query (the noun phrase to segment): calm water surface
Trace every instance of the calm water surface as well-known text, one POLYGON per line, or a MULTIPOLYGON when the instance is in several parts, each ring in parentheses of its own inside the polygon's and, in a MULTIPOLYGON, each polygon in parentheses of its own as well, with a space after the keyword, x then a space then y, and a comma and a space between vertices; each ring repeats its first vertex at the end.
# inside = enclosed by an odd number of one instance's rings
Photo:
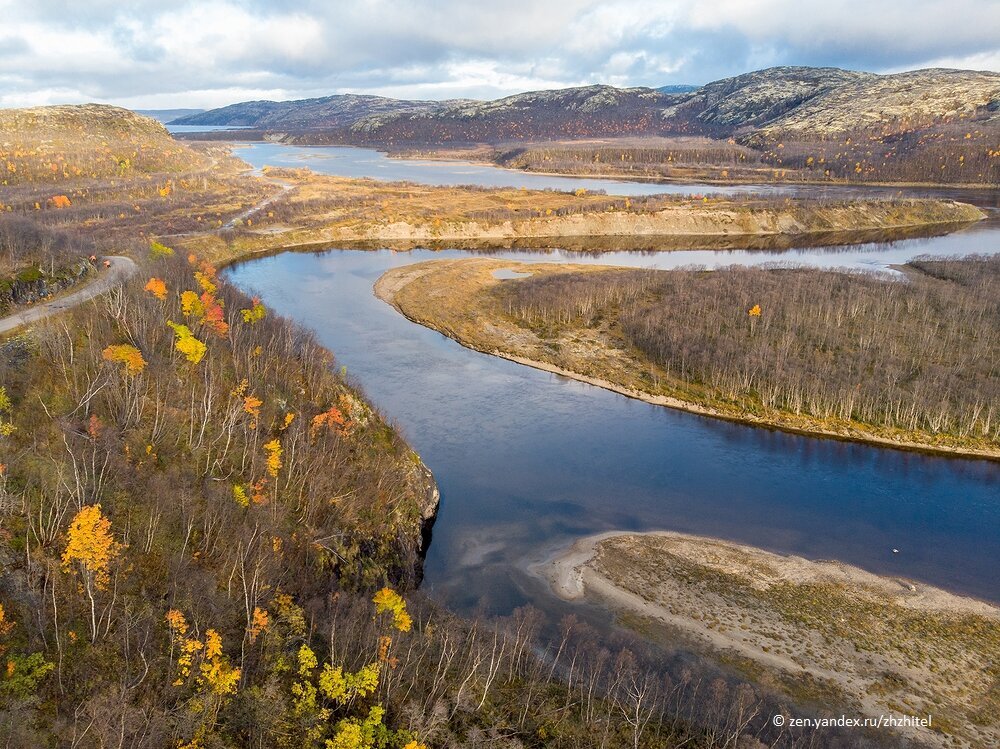
MULTIPOLYGON (((727 538, 777 551, 845 561, 876 572, 904 576, 1000 602, 1000 464, 942 458, 786 434, 722 422, 646 404, 596 388, 465 349, 444 336, 410 322, 372 295, 372 285, 386 269, 431 258, 472 256, 466 251, 365 252, 333 250, 320 253, 287 253, 243 263, 226 271, 233 283, 258 292, 269 306, 314 330, 383 411, 396 423, 436 475, 443 496, 427 560, 425 588, 432 596, 464 613, 479 608, 500 614, 529 601, 544 608, 553 605, 546 592, 522 571, 525 562, 574 537, 608 529, 667 529, 727 538)), ((918 255, 1000 251, 998 224, 992 220, 972 229, 940 238, 781 253, 735 251, 583 256, 571 253, 501 252, 496 255, 526 261, 561 259, 659 268, 791 262, 823 266, 880 268, 918 255)), ((971 200, 988 207, 996 204, 996 193, 976 193, 971 200)), ((278 150, 293 162, 314 149, 278 150)))
POLYGON ((470 185, 570 191, 582 188, 592 191, 603 191, 611 195, 690 194, 731 194, 798 195, 824 197, 876 196, 891 197, 905 194, 911 196, 949 197, 985 207, 1000 208, 1000 190, 962 190, 951 188, 927 188, 902 190, 888 187, 856 187, 840 185, 800 185, 778 184, 748 185, 718 185, 695 183, 656 183, 594 178, 553 176, 495 167, 488 164, 445 160, 397 159, 372 149, 346 146, 295 146, 276 143, 254 142, 234 146, 233 153, 259 170, 265 166, 297 168, 306 167, 318 173, 353 178, 372 178, 390 181, 408 181, 422 184, 444 186, 470 185))

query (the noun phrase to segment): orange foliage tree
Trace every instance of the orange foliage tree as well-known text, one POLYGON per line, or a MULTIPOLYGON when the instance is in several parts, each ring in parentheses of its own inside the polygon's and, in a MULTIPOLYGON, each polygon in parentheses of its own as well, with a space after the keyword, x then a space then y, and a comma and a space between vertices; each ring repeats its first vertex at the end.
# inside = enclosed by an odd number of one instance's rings
POLYGON ((347 436, 350 432, 350 423, 339 408, 333 406, 327 410, 313 417, 310 423, 310 437, 314 439, 323 427, 328 427, 333 429, 341 436, 347 436))
POLYGON ((188 259, 191 264, 200 267, 194 273, 196 281, 203 290, 200 296, 194 291, 184 291, 181 296, 181 302, 182 310, 186 316, 195 317, 210 330, 220 337, 225 337, 229 330, 229 325, 224 316, 223 302, 216 297, 219 282, 216 268, 207 262, 199 262, 195 255, 190 255, 188 259))
POLYGON ((157 298, 162 301, 166 300, 167 290, 165 282, 161 279, 152 276, 144 287, 144 290, 150 293, 157 298))

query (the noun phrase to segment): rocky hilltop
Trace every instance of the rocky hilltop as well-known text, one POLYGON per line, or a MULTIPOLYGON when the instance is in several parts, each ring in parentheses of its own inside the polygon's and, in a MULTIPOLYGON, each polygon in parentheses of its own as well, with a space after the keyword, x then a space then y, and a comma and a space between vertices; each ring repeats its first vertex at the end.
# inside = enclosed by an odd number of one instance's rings
POLYGON ((425 111, 405 111, 365 117, 352 125, 350 135, 385 143, 428 142, 492 142, 533 140, 539 138, 567 138, 643 134, 654 132, 664 125, 663 109, 674 102, 675 97, 647 88, 618 88, 602 85, 523 93, 491 101, 470 101, 425 111))
POLYGON ((840 85, 827 87, 802 106, 792 108, 766 125, 764 131, 795 131, 821 134, 854 130, 876 130, 894 132, 948 122, 967 120, 995 126, 1000 124, 1000 73, 944 69, 930 69, 884 76, 857 74, 840 85))
POLYGON ((841 70, 836 68, 777 67, 765 70, 752 72, 710 83, 695 91, 664 114, 667 119, 698 124, 705 131, 728 133, 744 128, 769 124, 796 110, 807 109, 810 102, 825 93, 858 83, 862 85, 878 77, 874 74, 841 70))

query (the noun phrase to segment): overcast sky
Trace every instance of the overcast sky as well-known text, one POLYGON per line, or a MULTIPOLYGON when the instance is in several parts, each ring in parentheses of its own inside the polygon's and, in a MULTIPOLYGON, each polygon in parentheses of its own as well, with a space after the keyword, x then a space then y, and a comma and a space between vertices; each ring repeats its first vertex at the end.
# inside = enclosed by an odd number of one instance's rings
POLYGON ((290 99, 355 91, 407 98, 495 97, 526 90, 600 83, 626 86, 701 83, 771 65, 824 65, 886 73, 935 65, 1000 71, 1000 0, 408 0, 195 0, 0 0, 0 107, 100 101, 136 108, 212 107, 249 99, 290 99))

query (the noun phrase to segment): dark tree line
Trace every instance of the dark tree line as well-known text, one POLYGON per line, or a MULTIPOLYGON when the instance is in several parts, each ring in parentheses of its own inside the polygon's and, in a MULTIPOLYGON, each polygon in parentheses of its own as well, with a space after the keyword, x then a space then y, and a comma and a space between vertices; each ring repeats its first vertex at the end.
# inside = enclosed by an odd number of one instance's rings
POLYGON ((682 178, 704 174, 715 179, 745 181, 821 181, 923 183, 962 183, 992 185, 1000 184, 1000 149, 997 125, 987 121, 968 120, 959 122, 886 124, 883 128, 817 134, 797 131, 779 132, 756 132, 730 140, 711 140, 694 138, 658 139, 647 143, 626 139, 610 144, 574 143, 537 143, 514 148, 498 148, 491 156, 501 166, 548 172, 620 174, 682 178))
POLYGON ((778 170, 781 176, 812 179, 833 179, 855 182, 943 183, 1000 185, 1000 146, 996 122, 973 120, 940 123, 914 122, 886 125, 877 129, 837 132, 820 137, 796 132, 751 135, 746 141, 757 151, 760 162, 778 170))
POLYGON ((733 167, 760 164, 759 155, 751 149, 725 140, 691 139, 680 138, 673 141, 653 141, 647 145, 637 141, 623 140, 621 144, 598 145, 565 143, 537 144, 494 152, 494 161, 507 167, 541 171, 572 172, 586 170, 591 171, 604 169, 642 174, 661 169, 693 165, 733 167))
POLYGON ((1000 441, 1000 257, 940 261, 922 260, 910 264, 906 280, 873 273, 851 273, 804 269, 761 269, 733 267, 714 271, 615 271, 545 276, 500 286, 503 307, 516 318, 531 323, 591 326, 611 319, 627 340, 655 365, 653 379, 669 378, 706 387, 713 398, 747 406, 862 422, 890 428, 1000 441))

